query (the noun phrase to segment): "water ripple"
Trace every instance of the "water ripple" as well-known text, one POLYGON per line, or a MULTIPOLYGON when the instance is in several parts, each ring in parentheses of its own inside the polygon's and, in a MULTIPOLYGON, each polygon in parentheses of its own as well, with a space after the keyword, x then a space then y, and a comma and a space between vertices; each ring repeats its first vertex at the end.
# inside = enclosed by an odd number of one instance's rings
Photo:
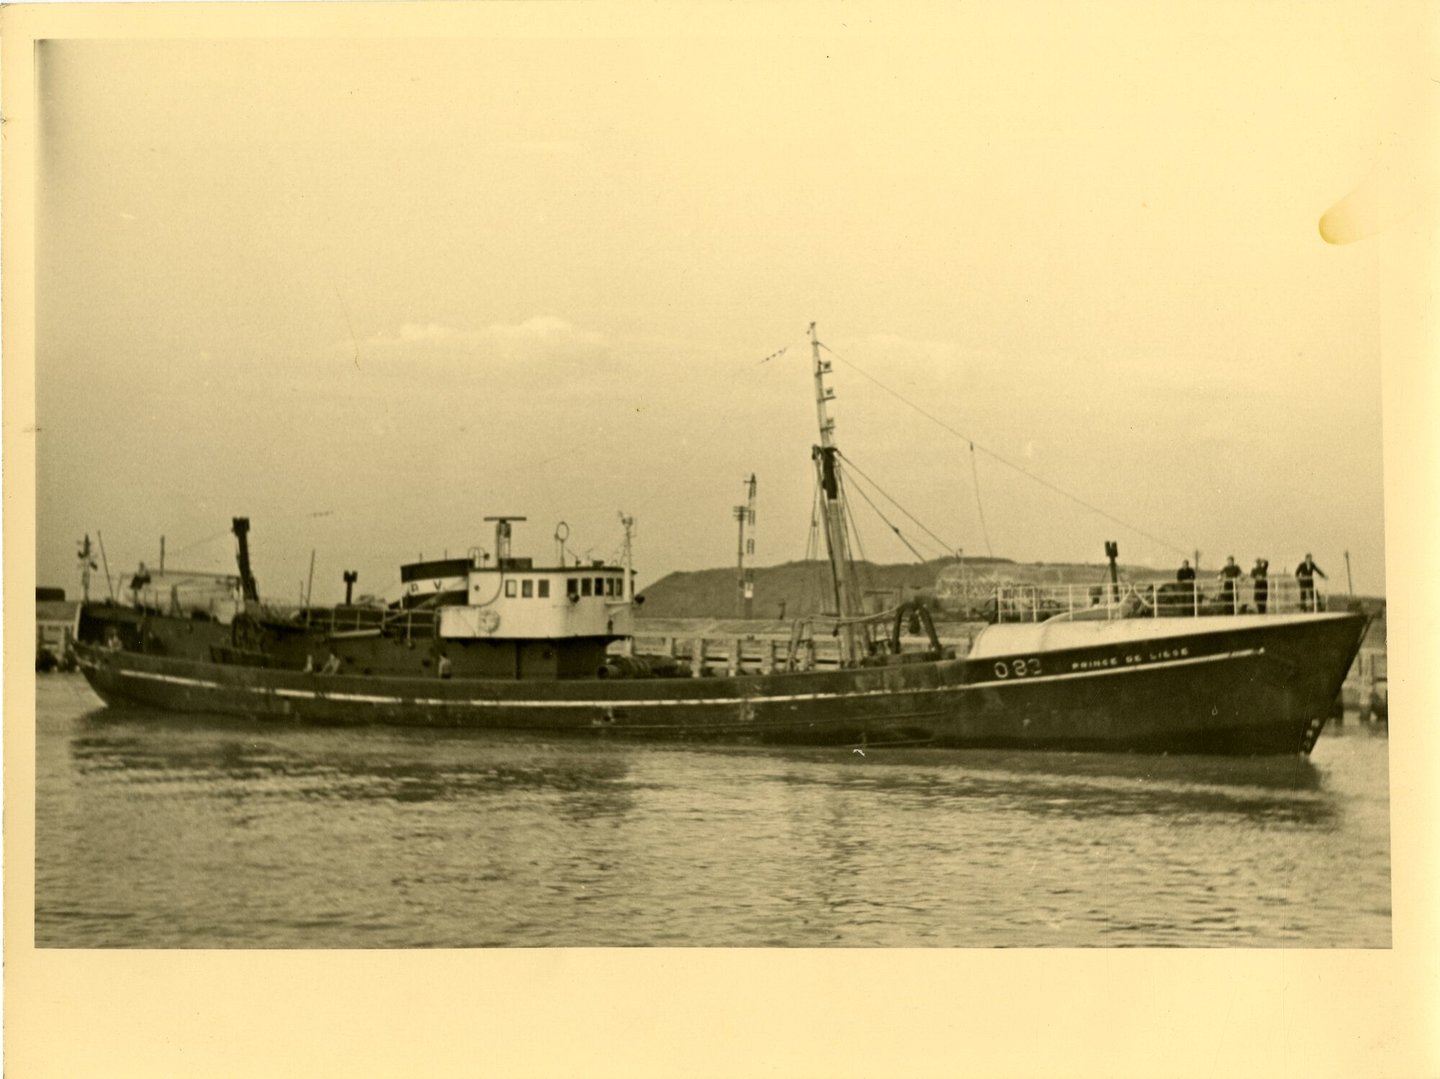
POLYGON ((436 731, 309 729, 100 711, 62 675, 38 687, 36 937, 42 947, 960 946, 991 947, 1389 946, 1390 928, 1387 739, 1357 725, 1323 737, 1311 761, 870 748, 864 756, 846 750, 693 748, 436 731))

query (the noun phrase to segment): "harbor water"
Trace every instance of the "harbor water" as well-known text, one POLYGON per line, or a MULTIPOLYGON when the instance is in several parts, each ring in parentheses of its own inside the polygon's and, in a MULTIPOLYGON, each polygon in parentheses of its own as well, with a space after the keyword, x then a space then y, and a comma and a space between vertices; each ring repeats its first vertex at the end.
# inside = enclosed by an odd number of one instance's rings
POLYGON ((105 710, 78 675, 39 677, 36 722, 36 945, 43 948, 336 948, 692 946, 833 947, 1390 947, 1391 939, 1388 742, 1383 724, 1329 726, 1309 760, 983 751, 736 749, 384 729, 316 729, 105 710))

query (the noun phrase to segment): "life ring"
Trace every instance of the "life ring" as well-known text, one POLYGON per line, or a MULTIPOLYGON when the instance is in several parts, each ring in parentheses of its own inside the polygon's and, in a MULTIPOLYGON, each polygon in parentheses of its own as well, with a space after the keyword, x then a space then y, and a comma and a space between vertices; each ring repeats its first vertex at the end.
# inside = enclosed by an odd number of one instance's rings
POLYGON ((480 631, 491 635, 498 629, 500 622, 500 615, 496 610, 490 607, 479 608, 477 615, 477 625, 480 631))

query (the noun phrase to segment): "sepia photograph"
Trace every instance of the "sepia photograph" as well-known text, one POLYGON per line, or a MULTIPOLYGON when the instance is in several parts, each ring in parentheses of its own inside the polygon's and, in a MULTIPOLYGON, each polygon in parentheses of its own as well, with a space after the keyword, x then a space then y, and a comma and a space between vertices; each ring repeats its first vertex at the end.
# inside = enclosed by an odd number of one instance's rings
MULTIPOLYGON (((1395 77, 1405 35, 1434 24, 1346 4, 1170 6, 1034 3, 919 8, 505 5, 292 11, 245 3, 226 13, 93 12, 8 53, 5 289, 7 902, 36 963, 308 953, 332 972, 355 956, 593 959, 615 949, 693 956, 946 957, 1207 952, 1272 971, 1287 953, 1402 965, 1403 851, 1413 753, 1391 753, 1389 641, 1415 661, 1412 521, 1429 452, 1397 453, 1399 431, 1427 406, 1404 392, 1424 338, 1412 311, 1434 225, 1434 83, 1395 77), (18 271, 15 185, 28 225, 18 271)), ((1429 718, 1411 683, 1394 716, 1397 747, 1429 718)), ((1085 1059, 1112 1075, 1144 1072, 1112 1055, 1085 1059)), ((1371 1074, 1343 1054, 1318 1074, 1371 1074)), ((1153 1074, 1215 1074, 1188 1060, 1153 1074)))

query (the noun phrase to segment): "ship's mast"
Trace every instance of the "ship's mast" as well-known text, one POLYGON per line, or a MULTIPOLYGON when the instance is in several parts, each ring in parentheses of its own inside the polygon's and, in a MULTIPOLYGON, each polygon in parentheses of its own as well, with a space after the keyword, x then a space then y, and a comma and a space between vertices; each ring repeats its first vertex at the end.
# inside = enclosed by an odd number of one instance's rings
POLYGON ((821 357, 816 325, 813 321, 809 328, 812 354, 818 425, 820 441, 812 452, 823 500, 826 543, 831 565, 837 614, 841 620, 840 628, 841 662, 846 665, 857 663, 869 645, 862 625, 848 621, 861 613, 848 538, 847 515, 838 462, 838 450, 834 441, 834 421, 828 416, 827 402, 834 399, 834 391, 824 382, 832 367, 831 362, 821 357))

